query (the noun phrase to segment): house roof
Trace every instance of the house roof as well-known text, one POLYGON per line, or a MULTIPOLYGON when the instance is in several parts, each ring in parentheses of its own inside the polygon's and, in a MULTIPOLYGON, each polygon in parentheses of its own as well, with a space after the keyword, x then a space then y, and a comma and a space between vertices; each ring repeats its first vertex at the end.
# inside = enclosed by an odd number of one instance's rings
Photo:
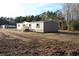
POLYGON ((41 22, 45 22, 43 21, 35 21, 31 22, 28 23, 30 23, 41 22))
POLYGON ((42 22, 54 22, 56 21, 49 20, 47 21, 38 21, 28 22, 31 23, 42 22))
POLYGON ((47 21, 35 21, 29 22, 25 21, 21 23, 17 23, 20 24, 22 24, 29 23, 27 24, 32 23, 37 23, 48 22, 54 22, 56 21, 49 20, 47 21))

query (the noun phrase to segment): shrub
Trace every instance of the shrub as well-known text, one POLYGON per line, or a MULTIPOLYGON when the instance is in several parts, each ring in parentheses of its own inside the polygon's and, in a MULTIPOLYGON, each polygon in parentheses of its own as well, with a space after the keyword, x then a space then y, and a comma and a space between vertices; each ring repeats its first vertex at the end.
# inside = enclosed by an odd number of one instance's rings
POLYGON ((77 21, 73 21, 70 25, 70 30, 75 31, 75 30, 79 30, 79 23, 77 21))

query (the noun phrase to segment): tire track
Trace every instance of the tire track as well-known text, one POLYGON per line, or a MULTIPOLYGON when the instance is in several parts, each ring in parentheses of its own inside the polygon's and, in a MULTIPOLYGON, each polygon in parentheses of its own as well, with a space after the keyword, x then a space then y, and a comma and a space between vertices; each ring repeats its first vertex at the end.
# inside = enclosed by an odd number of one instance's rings
POLYGON ((11 34, 9 30, 9 32, 5 30, 6 31, 0 30, 0 33, 4 36, 8 36, 15 39, 19 39, 24 41, 28 41, 30 39, 27 39, 21 36, 13 34, 12 32, 11 34))
POLYGON ((10 36, 14 38, 20 39, 24 41, 26 41, 32 39, 36 39, 40 40, 41 39, 45 39, 43 40, 50 39, 45 37, 42 35, 38 35, 40 34, 36 35, 37 33, 30 34, 22 32, 14 31, 15 30, 12 31, 8 29, 9 30, 6 29, 5 31, 5 29, 0 32, 2 32, 6 35, 8 34, 10 36), (3 32, 3 31, 4 31, 5 32, 3 32), (34 35, 33 36, 33 34, 34 34, 34 35))

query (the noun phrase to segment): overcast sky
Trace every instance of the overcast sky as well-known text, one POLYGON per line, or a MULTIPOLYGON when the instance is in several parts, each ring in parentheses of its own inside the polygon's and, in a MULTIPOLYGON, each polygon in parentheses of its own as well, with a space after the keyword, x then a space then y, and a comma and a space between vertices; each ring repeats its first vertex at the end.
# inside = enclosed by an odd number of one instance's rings
POLYGON ((62 8, 61 4, 49 3, 29 3, 30 2, 33 0, 29 0, 28 3, 26 1, 24 0, 0 0, 0 18, 1 16, 8 17, 13 17, 20 16, 33 15, 37 15, 43 13, 45 11, 49 11, 47 10, 51 11, 55 11, 61 9, 62 9, 62 8))

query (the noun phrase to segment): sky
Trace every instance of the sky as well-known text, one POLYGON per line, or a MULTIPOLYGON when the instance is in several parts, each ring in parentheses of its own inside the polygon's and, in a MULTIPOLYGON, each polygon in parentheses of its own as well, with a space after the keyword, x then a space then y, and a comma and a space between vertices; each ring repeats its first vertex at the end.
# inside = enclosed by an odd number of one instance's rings
POLYGON ((34 0, 37 2, 33 3, 31 1, 33 0, 28 0, 28 2, 25 1, 27 0, 0 0, 0 17, 3 17, 1 16, 6 17, 15 17, 20 16, 33 15, 37 15, 42 13, 46 11, 52 11, 61 10, 62 9, 62 5, 58 3, 59 4, 55 3, 40 3, 36 1, 38 0, 34 0))

